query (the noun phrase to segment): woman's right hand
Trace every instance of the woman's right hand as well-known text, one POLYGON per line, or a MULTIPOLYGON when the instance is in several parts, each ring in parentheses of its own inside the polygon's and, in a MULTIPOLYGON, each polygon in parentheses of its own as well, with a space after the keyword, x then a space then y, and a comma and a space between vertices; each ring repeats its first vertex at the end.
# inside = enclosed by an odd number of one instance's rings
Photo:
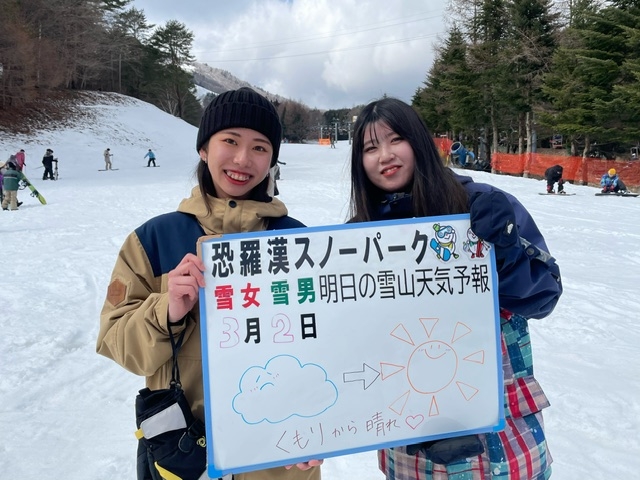
MULTIPOLYGON (((310 460, 307 462, 302 462, 295 464, 296 467, 301 470, 308 470, 314 467, 322 465, 324 460, 310 460)), ((294 465, 288 465, 284 468, 288 470, 294 467, 294 465)))
POLYGON ((199 288, 205 286, 205 282, 203 272, 205 269, 203 262, 195 255, 188 253, 175 268, 168 273, 168 293, 169 297, 168 318, 169 322, 173 323, 178 322, 192 309, 198 300, 198 296, 199 288))

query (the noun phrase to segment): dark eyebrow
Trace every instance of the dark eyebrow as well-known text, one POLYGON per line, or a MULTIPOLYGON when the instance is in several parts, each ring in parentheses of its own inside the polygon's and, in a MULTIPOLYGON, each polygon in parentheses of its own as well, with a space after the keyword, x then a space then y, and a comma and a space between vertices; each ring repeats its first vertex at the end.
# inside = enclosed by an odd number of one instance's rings
MULTIPOLYGON (((365 148, 369 146, 369 144, 373 145, 374 144, 379 144, 380 142, 380 137, 378 134, 377 128, 376 130, 374 127, 373 131, 368 140, 365 141, 363 147, 365 148)), ((390 129, 389 133, 383 137, 382 138, 383 140, 388 138, 396 134, 397 133, 390 129)))
MULTIPOLYGON (((232 129, 226 129, 222 131, 224 132, 235 137, 242 138, 241 134, 237 132, 232 129)), ((270 145, 271 144, 269 140, 263 138, 257 137, 252 139, 253 141, 265 143, 270 145)))

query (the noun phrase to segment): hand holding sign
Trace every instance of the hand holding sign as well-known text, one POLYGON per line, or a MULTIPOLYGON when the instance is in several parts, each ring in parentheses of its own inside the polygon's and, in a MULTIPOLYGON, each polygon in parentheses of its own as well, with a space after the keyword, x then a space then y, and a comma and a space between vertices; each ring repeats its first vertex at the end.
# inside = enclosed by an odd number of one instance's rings
POLYGON ((171 270, 168 274, 168 295, 169 299, 168 316, 169 322, 175 323, 180 321, 195 305, 198 301, 199 295, 199 288, 205 287, 205 282, 203 272, 205 267, 202 261, 195 255, 188 253, 182 260, 175 269, 171 270))

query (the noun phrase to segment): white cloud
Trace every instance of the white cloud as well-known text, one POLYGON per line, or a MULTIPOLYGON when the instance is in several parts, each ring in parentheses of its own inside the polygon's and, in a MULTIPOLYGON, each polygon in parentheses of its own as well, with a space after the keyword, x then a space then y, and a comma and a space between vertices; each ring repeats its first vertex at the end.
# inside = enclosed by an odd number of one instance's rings
POLYGON ((301 101, 312 107, 325 108, 348 107, 367 102, 386 93, 408 101, 424 79, 433 61, 433 44, 438 33, 444 32, 443 16, 445 0, 439 0, 428 5, 419 0, 388 2, 384 0, 357 1, 301 0, 288 1, 274 0, 233 2, 233 8, 224 6, 213 9, 205 2, 196 1, 183 2, 178 9, 173 1, 136 0, 135 7, 144 10, 150 20, 161 23, 172 18, 182 21, 195 34, 194 53, 198 61, 226 70, 238 77, 273 93, 301 101))
POLYGON ((318 416, 336 403, 338 394, 337 388, 327 377, 327 373, 321 366, 314 364, 301 364, 300 360, 290 355, 279 355, 270 359, 264 367, 254 366, 247 369, 240 380, 240 390, 233 400, 233 409, 240 415, 246 423, 254 424, 266 421, 272 423, 280 423, 292 416, 307 417, 318 416), (300 385, 304 385, 306 394, 313 396, 314 402, 299 402, 293 409, 288 399, 300 394, 300 385))

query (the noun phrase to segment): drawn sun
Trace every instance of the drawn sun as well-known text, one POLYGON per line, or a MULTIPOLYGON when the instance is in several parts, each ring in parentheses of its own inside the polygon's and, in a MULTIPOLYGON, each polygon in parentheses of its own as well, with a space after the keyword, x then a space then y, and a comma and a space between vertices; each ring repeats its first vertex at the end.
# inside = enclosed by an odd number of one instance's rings
MULTIPOLYGON (((439 322, 439 318, 419 318, 427 337, 427 341, 417 344, 402 323, 393 329, 391 336, 414 347, 406 365, 400 365, 389 363, 381 362, 381 378, 384 380, 403 371, 406 376, 411 389, 406 391, 388 407, 397 414, 401 416, 412 392, 422 395, 431 395, 428 414, 431 417, 439 415, 437 394, 454 383, 461 395, 469 402, 478 392, 478 388, 456 379, 460 366, 461 361, 484 364, 484 350, 480 350, 460 358, 454 347, 455 343, 473 331, 462 322, 457 322, 449 339, 432 338, 436 326, 439 322)), ((410 427, 415 429, 425 418, 421 415, 407 417, 406 421, 410 427)))
POLYGON ((446 388, 453 380, 458 368, 458 357, 454 349, 449 345, 441 341, 436 340, 426 342, 418 346, 410 356, 407 366, 407 377, 413 389, 418 392, 424 394, 434 394, 446 388), (426 376, 425 372, 430 372, 426 376))

